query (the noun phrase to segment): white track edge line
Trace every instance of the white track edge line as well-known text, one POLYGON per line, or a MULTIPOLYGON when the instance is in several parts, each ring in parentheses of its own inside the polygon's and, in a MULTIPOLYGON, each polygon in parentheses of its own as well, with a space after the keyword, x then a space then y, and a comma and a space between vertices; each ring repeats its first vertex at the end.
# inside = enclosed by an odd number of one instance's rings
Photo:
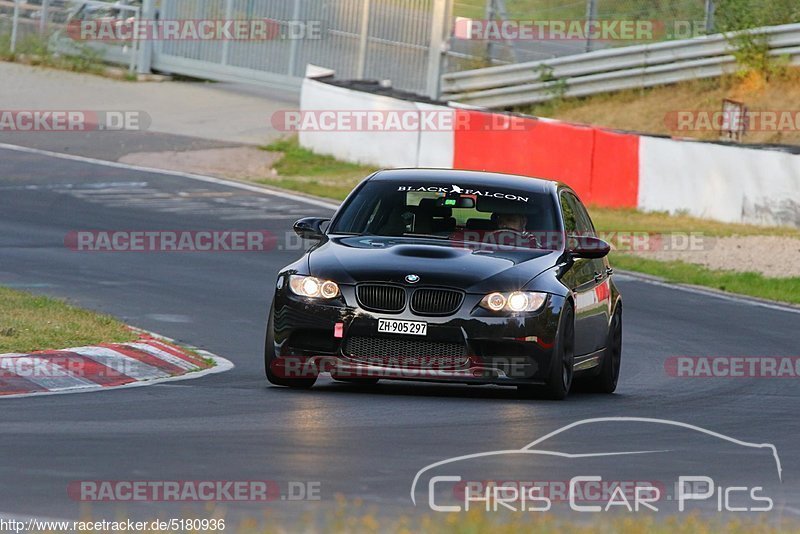
POLYGON ((713 297, 738 303, 786 312, 800 314, 800 308, 794 307, 776 302, 774 303, 742 295, 730 293, 724 293, 710 289, 705 289, 701 287, 677 283, 672 283, 655 279, 648 275, 643 275, 635 272, 618 270, 617 273, 621 275, 632 279, 635 281, 670 289, 686 292, 694 294, 713 297))

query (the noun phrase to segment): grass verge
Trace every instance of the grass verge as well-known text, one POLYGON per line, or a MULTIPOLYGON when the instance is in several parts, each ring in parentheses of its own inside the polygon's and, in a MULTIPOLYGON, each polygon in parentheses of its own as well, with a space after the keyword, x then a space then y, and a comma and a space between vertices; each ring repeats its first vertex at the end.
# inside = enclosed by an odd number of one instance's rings
POLYGON ((788 521, 781 524, 771 524, 765 520, 742 519, 729 521, 702 518, 696 515, 658 519, 650 517, 624 517, 595 519, 591 521, 581 522, 556 518, 552 516, 537 516, 521 513, 513 515, 511 520, 506 515, 471 511, 461 514, 443 514, 435 516, 425 516, 416 522, 402 519, 388 528, 368 514, 358 518, 344 516, 329 524, 328 532, 424 532, 432 534, 470 534, 474 533, 515 534, 521 532, 534 532, 538 534, 557 534, 566 532, 580 534, 690 534, 703 533, 742 534, 756 532, 765 534, 792 533, 800 532, 797 525, 788 521))
MULTIPOLYGON (((429 534, 516 534, 521 532, 543 534, 573 533, 578 534, 770 534, 786 533, 800 534, 800 525, 792 519, 774 519, 767 515, 751 514, 733 519, 718 517, 701 516, 697 513, 656 517, 644 514, 622 513, 609 513, 600 517, 587 517, 582 520, 568 519, 555 513, 528 512, 506 513, 490 513, 474 508, 462 513, 445 513, 392 517, 380 516, 378 506, 365 504, 362 499, 347 499, 336 495, 337 502, 331 510, 309 512, 290 518, 275 509, 265 511, 263 517, 255 516, 226 521, 226 527, 245 534, 282 534, 288 532, 347 534, 352 533, 375 534, 407 534, 418 532, 429 534)), ((224 517, 225 511, 210 507, 211 517, 224 517)))
MULTIPOLYGON (((23 36, 19 39, 13 52, 11 50, 9 33, 0 34, 0 60, 69 71, 99 75, 105 74, 107 68, 103 62, 100 54, 87 46, 79 43, 73 43, 76 54, 70 55, 54 54, 50 49, 47 37, 34 34, 23 36)), ((132 74, 124 79, 136 79, 132 74)))
POLYGON ((377 169, 373 167, 343 162, 329 156, 319 155, 300 146, 296 137, 279 140, 261 148, 268 151, 284 154, 273 167, 278 174, 276 178, 261 178, 255 181, 262 184, 283 188, 332 199, 343 200, 358 183, 377 169))
POLYGON ((122 342, 135 340, 138 336, 119 321, 111 317, 75 307, 63 301, 48 297, 34 295, 26 292, 0 287, 0 354, 12 352, 29 352, 38 350, 57 349, 108 342, 122 342))
POLYGON ((678 261, 658 261, 625 254, 613 253, 610 261, 616 269, 632 271, 660 277, 670 282, 703 286, 734 293, 772 300, 800 304, 800 277, 786 278, 778 278, 766 277, 758 273, 711 270, 701 266, 678 261))
POLYGON ((647 232, 653 234, 666 234, 672 232, 697 233, 713 237, 765 235, 800 238, 800 229, 785 227, 770 227, 731 223, 727 223, 678 214, 674 215, 664 212, 644 212, 633 209, 629 209, 590 207, 589 211, 596 227, 599 232, 647 232))

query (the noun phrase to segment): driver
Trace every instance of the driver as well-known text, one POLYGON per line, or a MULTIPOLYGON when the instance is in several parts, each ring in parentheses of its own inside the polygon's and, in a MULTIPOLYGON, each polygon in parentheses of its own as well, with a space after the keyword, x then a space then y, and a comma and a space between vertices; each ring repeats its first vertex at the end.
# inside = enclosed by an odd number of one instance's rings
POLYGON ((495 215, 497 229, 491 233, 492 239, 497 240, 495 244, 529 248, 541 248, 537 239, 533 234, 529 234, 527 230, 528 218, 523 214, 504 213, 495 215))
POLYGON ((527 216, 520 214, 507 214, 498 214, 497 219, 497 224, 498 230, 511 230, 522 233, 526 230, 527 222, 527 216))

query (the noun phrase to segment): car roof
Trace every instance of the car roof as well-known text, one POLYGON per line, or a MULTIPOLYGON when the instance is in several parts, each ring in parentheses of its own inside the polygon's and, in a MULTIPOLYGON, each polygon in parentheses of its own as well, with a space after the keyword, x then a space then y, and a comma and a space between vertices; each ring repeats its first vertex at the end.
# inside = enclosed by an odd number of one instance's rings
POLYGON ((387 181, 425 183, 432 183, 451 182, 456 185, 465 185, 487 187, 500 187, 544 193, 555 189, 559 183, 553 181, 524 176, 490 172, 444 169, 409 168, 403 169, 380 170, 370 177, 368 181, 387 181))

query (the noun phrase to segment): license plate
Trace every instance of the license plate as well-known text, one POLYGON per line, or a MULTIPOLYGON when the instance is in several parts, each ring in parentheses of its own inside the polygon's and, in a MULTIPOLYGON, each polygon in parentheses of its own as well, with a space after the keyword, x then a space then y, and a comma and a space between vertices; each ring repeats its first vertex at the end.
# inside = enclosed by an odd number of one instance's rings
POLYGON ((427 332, 427 323, 423 322, 387 319, 379 319, 378 324, 378 332, 382 333, 403 334, 425 336, 427 332))

